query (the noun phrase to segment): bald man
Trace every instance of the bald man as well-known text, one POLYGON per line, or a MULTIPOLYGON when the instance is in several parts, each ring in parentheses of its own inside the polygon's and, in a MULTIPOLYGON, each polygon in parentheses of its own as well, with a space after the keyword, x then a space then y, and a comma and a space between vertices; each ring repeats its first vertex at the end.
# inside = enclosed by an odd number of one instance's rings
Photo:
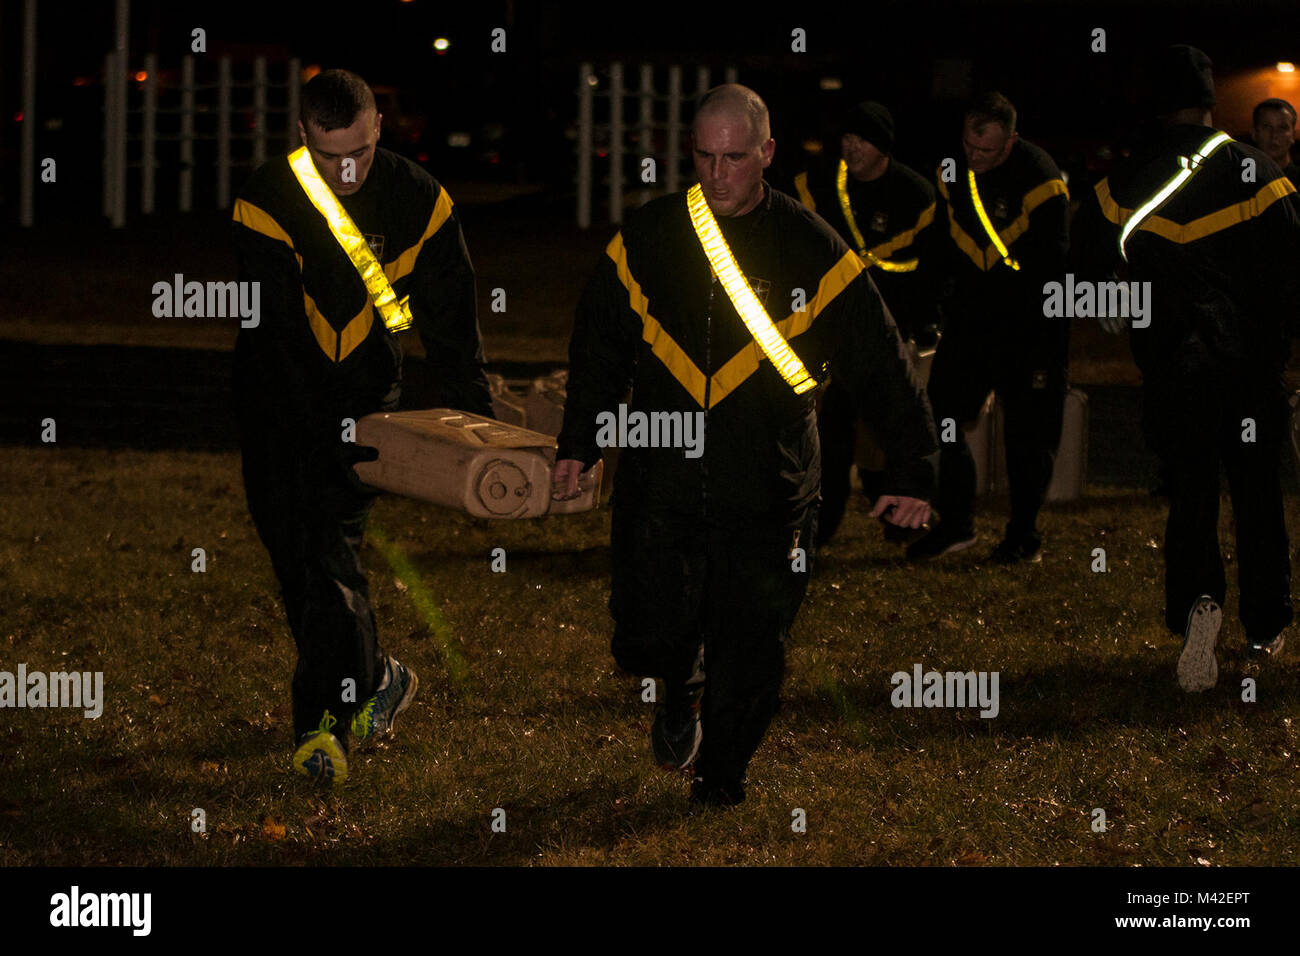
POLYGON ((663 692, 650 736, 655 760, 669 770, 693 768, 692 805, 728 806, 744 801, 747 768, 777 709, 787 635, 806 591, 816 532, 820 476, 815 406, 819 383, 831 372, 848 387, 864 417, 878 429, 891 466, 873 514, 902 527, 918 528, 928 519, 938 445, 928 404, 894 324, 859 259, 825 222, 762 179, 775 151, 766 105, 751 89, 728 84, 707 92, 698 106, 692 137, 699 186, 647 203, 612 240, 580 302, 571 346, 568 397, 555 472, 556 498, 576 495, 579 473, 599 460, 602 447, 624 447, 615 483, 612 528, 613 657, 625 670, 662 680, 663 692))

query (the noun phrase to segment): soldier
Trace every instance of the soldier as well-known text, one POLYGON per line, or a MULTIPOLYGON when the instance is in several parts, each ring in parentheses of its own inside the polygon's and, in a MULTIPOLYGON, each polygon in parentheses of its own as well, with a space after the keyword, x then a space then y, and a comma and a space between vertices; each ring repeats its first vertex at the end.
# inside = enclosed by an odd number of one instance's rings
POLYGON ((1297 115, 1293 106, 1285 100, 1271 97, 1257 104, 1252 113, 1252 122, 1255 145, 1269 156, 1283 171, 1293 185, 1300 187, 1300 167, 1292 161, 1291 154, 1297 115))
POLYGON ((416 674, 380 649, 359 554, 368 514, 376 493, 359 482, 350 466, 377 453, 344 440, 344 420, 396 409, 400 393, 402 353, 396 333, 414 323, 420 331, 444 406, 492 415, 475 308, 474 274, 451 200, 441 186, 418 166, 377 145, 381 122, 371 90, 359 77, 340 69, 321 72, 302 88, 300 130, 305 146, 256 170, 234 207, 234 229, 241 279, 261 283, 262 319, 258 327, 241 329, 236 346, 234 382, 249 510, 279 580, 298 659, 293 682, 294 770, 309 777, 341 783, 347 773, 348 730, 361 740, 386 732, 415 696, 416 674))
POLYGON ((926 560, 967 549, 976 543, 974 524, 975 465, 961 425, 976 418, 990 390, 997 392, 1005 411, 1007 468, 1012 509, 1003 540, 990 555, 999 564, 1042 560, 1037 518, 1050 482, 1063 419, 1068 351, 1068 325, 1065 320, 1044 318, 1042 286, 1063 276, 1068 243, 1068 194, 1059 170, 1047 152, 1019 137, 1015 106, 997 92, 981 96, 966 110, 963 128, 964 162, 949 160, 940 166, 937 182, 939 200, 932 235, 936 271, 949 275, 954 293, 944 301, 945 330, 931 369, 928 392, 941 440, 937 527, 907 549, 910 560, 926 560))
POLYGON ((1146 327, 1133 326, 1129 342, 1144 379, 1144 435, 1161 459, 1171 501, 1165 541, 1165 620, 1170 631, 1185 638, 1177 669, 1180 684, 1187 692, 1208 689, 1217 681, 1216 645, 1227 587, 1217 537, 1221 462, 1227 472, 1236 524, 1240 613, 1250 655, 1262 661, 1280 654, 1292 615, 1289 550, 1282 503, 1280 465, 1290 419, 1283 374, 1300 299, 1294 264, 1300 256, 1300 205, 1294 187, 1264 151, 1236 142, 1211 126, 1215 96, 1210 59, 1196 47, 1170 46, 1153 61, 1146 99, 1161 128, 1100 182, 1081 208, 1075 228, 1078 272, 1102 277, 1127 263, 1129 281, 1150 282, 1151 313, 1146 327))
POLYGON ((575 495, 580 472, 600 458, 595 421, 631 385, 636 410, 703 415, 705 440, 698 458, 668 447, 624 449, 615 482, 612 524, 614 657, 625 670, 662 679, 666 690, 650 734, 656 761, 674 770, 696 764, 691 798, 696 805, 732 805, 745 799, 746 769, 777 709, 786 638, 804 596, 814 548, 820 468, 815 417, 815 387, 828 365, 851 392, 890 456, 887 484, 873 511, 902 527, 918 528, 928 517, 936 436, 922 389, 913 377, 895 327, 857 256, 821 219, 762 179, 775 151, 766 106, 752 89, 724 84, 703 96, 694 123, 694 157, 700 185, 651 202, 634 214, 610 243, 581 301, 570 347, 571 371, 555 476, 557 497, 575 495))
MULTIPOLYGON (((905 339, 915 339, 921 348, 931 347, 937 339, 937 314, 933 287, 918 269, 920 239, 935 215, 935 189, 925 178, 893 157, 894 125, 892 113, 880 103, 864 100, 841 120, 840 157, 833 168, 809 170, 795 177, 795 188, 803 205, 822 216, 861 257, 905 339)), ((855 457, 857 418, 850 392, 832 380, 824 393, 818 419, 822 456, 822 504, 819 516, 818 546, 830 540, 841 522, 849 492, 849 472, 855 457)), ((873 501, 879 494, 882 471, 863 470, 864 489, 873 501)))

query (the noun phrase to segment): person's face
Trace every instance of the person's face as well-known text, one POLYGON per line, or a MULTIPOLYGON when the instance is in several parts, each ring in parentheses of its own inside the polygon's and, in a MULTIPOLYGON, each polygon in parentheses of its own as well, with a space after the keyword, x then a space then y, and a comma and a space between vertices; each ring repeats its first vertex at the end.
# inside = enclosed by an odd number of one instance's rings
POLYGON ((1285 167, 1290 161, 1290 149, 1294 140, 1294 123, 1289 113, 1281 109, 1266 109, 1260 111, 1258 124, 1254 128, 1254 136, 1257 146, 1280 165, 1285 167))
POLYGON ((373 110, 362 110, 350 127, 325 131, 313 120, 309 119, 306 129, 300 120, 298 127, 318 171, 336 195, 349 195, 361 188, 373 163, 375 147, 379 138, 382 115, 373 110))
POLYGON ((1007 159, 1018 136, 1018 133, 1008 133, 998 122, 989 122, 977 127, 968 119, 963 126, 963 144, 967 159, 969 169, 978 174, 986 172, 998 166, 1007 159))
POLYGON ((885 156, 874 144, 853 133, 844 133, 841 142, 841 155, 845 162, 848 172, 856 178, 863 179, 876 169, 885 156))
POLYGON ((742 215, 752 210, 762 198, 762 173, 773 159, 775 144, 773 138, 759 144, 747 116, 731 116, 724 112, 710 112, 697 119, 694 129, 694 165, 707 202, 715 216, 732 217, 742 215))

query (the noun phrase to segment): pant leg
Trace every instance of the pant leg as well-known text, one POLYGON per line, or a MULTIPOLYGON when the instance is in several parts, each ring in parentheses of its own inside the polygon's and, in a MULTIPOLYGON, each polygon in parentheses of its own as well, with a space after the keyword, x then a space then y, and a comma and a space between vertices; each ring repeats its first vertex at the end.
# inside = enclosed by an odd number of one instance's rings
POLYGON ((700 612, 706 584, 706 564, 702 529, 696 524, 621 503, 616 498, 611 521, 612 568, 610 610, 616 624, 610 648, 619 667, 634 674, 659 678, 675 687, 689 679, 704 635, 700 612))
POLYGON ((1038 369, 1021 367, 1013 370, 997 389, 1003 405, 1005 424, 1005 446, 1011 511, 1006 533, 1008 540, 1017 541, 1038 536, 1037 518, 1047 494, 1061 437, 1066 389, 1063 369, 1038 369))
POLYGON ((1199 595, 1208 594, 1222 606, 1226 595, 1224 570, 1217 537, 1220 489, 1220 384, 1205 379, 1188 377, 1181 379, 1159 380, 1148 378, 1144 392, 1144 429, 1147 439, 1160 457, 1168 479, 1170 507, 1165 534, 1165 619, 1168 630, 1179 635, 1185 631, 1188 613, 1199 595))
POLYGON ((1248 640, 1263 644, 1271 640, 1293 620, 1289 543, 1285 522, 1281 481, 1283 450, 1286 446, 1290 409, 1282 386, 1265 378, 1256 384, 1241 382, 1236 393, 1240 398, 1223 426, 1223 456, 1229 482, 1236 529, 1240 615, 1248 640), (1255 441, 1242 441, 1244 418, 1251 418, 1255 424, 1255 441))
POLYGON ((852 397, 848 390, 832 381, 825 392, 817 419, 822 466, 821 493, 822 503, 817 544, 823 544, 833 536, 842 520, 850 490, 850 471, 855 455, 857 416, 852 397))
POLYGON ((343 484, 312 473, 296 444, 249 416, 241 419, 242 465, 249 511, 280 583, 287 619, 299 654, 293 681, 294 738, 317 728, 326 709, 339 721, 333 731, 346 746, 346 728, 354 710, 372 694, 382 675, 382 653, 378 645, 366 579, 359 556, 366 520, 374 496, 357 494, 343 484), (355 700, 344 701, 344 679, 355 680, 355 700))
POLYGON ((785 657, 785 643, 808 586, 818 512, 814 504, 788 522, 756 529, 739 527, 710 535, 704 667, 707 678, 702 706, 703 740, 695 771, 710 786, 736 791, 778 708, 785 657), (796 529, 808 560, 807 570, 793 571, 790 555, 796 529))
POLYGON ((975 420, 984 401, 993 386, 992 372, 986 359, 986 349, 977 336, 954 329, 941 340, 935 356, 927 389, 940 439, 938 490, 934 505, 945 525, 973 534, 976 485, 976 466, 961 425, 975 420), (944 422, 952 419, 952 428, 944 422), (950 434, 953 441, 944 440, 950 434))

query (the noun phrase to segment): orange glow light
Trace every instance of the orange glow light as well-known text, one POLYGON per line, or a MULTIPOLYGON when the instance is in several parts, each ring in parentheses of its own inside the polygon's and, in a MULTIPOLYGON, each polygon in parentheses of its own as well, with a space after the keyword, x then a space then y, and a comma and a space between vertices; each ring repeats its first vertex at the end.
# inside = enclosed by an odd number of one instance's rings
POLYGON ((137 71, 134 75, 134 79, 138 82, 142 83, 146 81, 148 77, 147 71, 137 71))
POLYGON ((1287 61, 1281 61, 1276 64, 1277 71, 1287 73, 1295 72, 1295 67, 1294 63, 1287 61))

